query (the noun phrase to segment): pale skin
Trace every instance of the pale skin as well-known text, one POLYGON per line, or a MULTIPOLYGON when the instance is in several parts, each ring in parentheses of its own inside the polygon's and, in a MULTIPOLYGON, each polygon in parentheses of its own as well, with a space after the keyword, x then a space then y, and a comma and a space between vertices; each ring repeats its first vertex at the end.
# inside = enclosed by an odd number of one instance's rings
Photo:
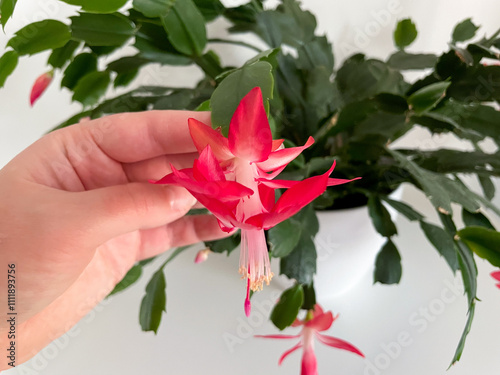
POLYGON ((157 255, 171 248, 219 238, 225 235, 219 228, 216 219, 210 215, 184 216, 197 202, 186 190, 178 187, 149 184, 148 179, 159 179, 170 172, 170 162, 177 168, 190 167, 198 154, 189 134, 187 120, 191 117, 210 124, 210 114, 205 112, 169 111, 151 111, 143 113, 120 114, 83 122, 47 135, 18 155, 0 171, 0 275, 0 348, 0 371, 9 368, 4 352, 9 347, 7 318, 7 274, 9 264, 15 264, 16 276, 16 365, 23 363, 72 327, 107 295, 137 261, 157 255))

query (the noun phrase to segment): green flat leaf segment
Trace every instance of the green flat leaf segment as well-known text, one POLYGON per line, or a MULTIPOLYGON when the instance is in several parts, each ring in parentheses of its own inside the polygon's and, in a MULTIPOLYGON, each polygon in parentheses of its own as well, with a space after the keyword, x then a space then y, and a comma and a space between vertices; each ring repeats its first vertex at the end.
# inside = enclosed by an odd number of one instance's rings
POLYGON ((375 262, 374 283, 379 282, 385 284, 396 284, 400 281, 402 274, 401 257, 394 243, 389 239, 388 239, 378 254, 375 262))
POLYGON ((275 326, 281 330, 285 329, 292 324, 295 320, 302 305, 304 301, 304 293, 302 285, 297 284, 294 286, 284 291, 280 298, 278 302, 275 306, 271 314, 271 320, 275 325, 275 326))
POLYGON ((115 14, 103 14, 81 13, 79 16, 71 17, 72 24, 71 31, 73 38, 79 40, 86 42, 89 46, 121 46, 134 35, 135 31, 134 25, 123 16, 115 14))
POLYGON ((30 24, 17 31, 14 37, 10 39, 7 45, 11 47, 20 55, 32 55, 47 50, 62 47, 70 40, 71 35, 68 26, 61 22, 54 20, 45 20, 30 24))
POLYGON ((93 13, 112 13, 117 11, 127 3, 127 0, 60 0, 72 5, 81 6, 82 10, 93 13))
POLYGON ((412 94, 408 99, 408 103, 416 114, 421 114, 435 108, 440 101, 443 100, 446 94, 446 90, 451 84, 451 82, 439 82, 426 86, 412 94))
POLYGON ((105 93, 110 83, 110 76, 109 72, 99 72, 95 71, 88 74, 81 78, 78 82, 74 88, 73 100, 81 103, 85 106, 89 106, 95 104, 105 93))
POLYGON ((453 272, 456 272, 459 268, 457 256, 457 249, 452 237, 443 229, 435 225, 428 223, 424 221, 420 221, 420 225, 423 231, 428 239, 440 254, 442 256, 443 256, 453 272))
POLYGON ((176 1, 177 0, 133 0, 133 7, 137 10, 142 13, 146 16, 152 18, 163 16, 167 14, 176 1))
POLYGON ((473 23, 470 18, 469 18, 456 25, 452 35, 452 40, 455 44, 455 42, 462 42, 471 39, 476 35, 476 31, 480 28, 473 23))
POLYGON ((18 54, 14 51, 7 51, 0 59, 0 88, 4 86, 6 79, 12 74, 16 67, 18 63, 18 54))
POLYGON ((172 0, 176 2, 170 7, 167 13, 161 17, 162 24, 167 33, 168 38, 177 51, 190 56, 201 56, 206 45, 207 41, 205 23, 203 16, 193 2, 193 0, 172 0))
POLYGON ((127 288, 133 284, 139 279, 142 274, 142 266, 138 264, 136 264, 130 269, 121 281, 117 284, 113 290, 108 296, 108 297, 115 294, 120 292, 127 288))
POLYGON ((273 85, 272 66, 267 62, 263 61, 259 61, 250 65, 246 65, 227 76, 215 90, 211 98, 212 118, 212 126, 215 128, 220 126, 224 135, 228 134, 230 120, 241 100, 252 88, 259 86, 261 90, 265 102, 273 96, 273 85))
POLYGON ((443 210, 449 213, 452 212, 451 201, 447 191, 437 182, 435 177, 438 175, 419 167, 417 164, 400 153, 394 150, 388 150, 391 155, 399 162, 399 164, 414 176, 422 187, 423 190, 436 208, 443 210))
POLYGON ((376 230, 384 237, 390 237, 397 234, 397 230, 395 226, 387 209, 383 205, 379 197, 374 195, 371 195, 368 200, 368 211, 376 230))
POLYGON ((490 262, 494 267, 500 267, 500 233, 494 230, 477 226, 473 226, 462 229, 458 233, 458 235, 463 242, 478 256, 490 262))
POLYGON ((165 294, 166 284, 165 277, 163 271, 163 267, 157 271, 147 285, 146 289, 146 293, 142 300, 140 310, 139 320, 143 331, 154 331, 156 334, 160 324, 162 315, 165 310, 166 313, 166 292, 165 294))
POLYGON ((399 21, 396 28, 394 32, 394 41, 396 46, 401 50, 413 43, 417 36, 417 30, 415 24, 409 19, 404 19, 399 21))
POLYGON ((17 1, 18 0, 0 0, 0 14, 1 18, 0 21, 2 25, 3 28, 5 28, 5 25, 12 15, 16 5, 17 1))
POLYGON ((268 230, 268 244, 269 242, 272 256, 277 258, 281 258, 286 256, 292 252, 299 242, 302 231, 302 223, 288 219, 268 230))
POLYGON ((73 90, 77 84, 80 79, 86 75, 97 70, 97 59, 95 55, 90 53, 82 53, 74 58, 74 59, 67 67, 64 72, 63 78, 61 82, 61 87, 66 87, 71 90, 73 90))

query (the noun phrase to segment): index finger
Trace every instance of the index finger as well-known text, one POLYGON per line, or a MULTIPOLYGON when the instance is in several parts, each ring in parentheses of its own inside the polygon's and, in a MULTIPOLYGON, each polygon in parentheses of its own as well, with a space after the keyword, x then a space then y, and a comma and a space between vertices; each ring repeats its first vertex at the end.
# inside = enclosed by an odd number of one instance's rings
POLYGON ((124 163, 130 163, 148 159, 167 154, 176 154, 196 152, 196 148, 193 143, 189 132, 188 123, 188 118, 193 118, 210 125, 210 112, 203 112, 167 110, 165 111, 153 111, 115 114, 81 124, 82 128, 92 137, 96 144, 106 155, 115 160, 124 163))

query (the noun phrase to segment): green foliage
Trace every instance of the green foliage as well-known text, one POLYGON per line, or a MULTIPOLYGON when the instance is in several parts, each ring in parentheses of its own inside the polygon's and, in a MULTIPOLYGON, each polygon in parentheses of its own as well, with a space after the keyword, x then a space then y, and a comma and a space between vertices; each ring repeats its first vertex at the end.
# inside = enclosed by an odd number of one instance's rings
POLYGON ((388 211, 384 206, 381 201, 379 197, 373 195, 368 198, 368 211, 376 230, 384 237, 390 237, 397 234, 397 230, 395 224, 394 224, 388 211))
POLYGON ((472 23, 471 19, 469 18, 456 25, 452 35, 452 40, 455 44, 455 42, 463 42, 473 38, 475 36, 476 32, 479 28, 479 27, 472 23))
POLYGON ((286 275, 288 278, 297 280, 300 284, 312 284, 313 277, 316 272, 316 264, 317 254, 315 245, 313 239, 319 229, 319 224, 312 205, 309 205, 300 212, 288 220, 302 227, 300 238, 292 250, 288 249, 283 249, 284 253, 288 252, 288 255, 282 257, 280 265, 280 273, 286 275))
POLYGON ((2 25, 3 28, 5 28, 5 25, 12 15, 16 5, 17 1, 18 0, 0 0, 0 14, 1 16, 0 21, 2 25))
POLYGON ((12 74, 16 67, 18 63, 18 54, 14 51, 6 51, 0 59, 0 88, 4 86, 6 79, 12 74))
POLYGON ((437 56, 433 54, 413 54, 400 50, 390 56, 389 60, 387 62, 390 67, 400 70, 419 70, 431 68, 436 64, 437 60, 437 56))
POLYGON ((71 17, 71 33, 73 38, 82 41, 91 46, 121 46, 134 35, 135 30, 133 24, 121 15, 115 14, 102 14, 80 13, 79 16, 71 17))
POLYGON ((94 104, 103 96, 107 89, 110 82, 110 76, 108 72, 99 72, 95 71, 88 74, 81 78, 78 82, 74 88, 73 100, 81 103, 85 106, 89 106, 94 104))
POLYGON ((80 43, 74 40, 70 40, 63 46, 59 48, 53 50, 48 60, 48 64, 55 68, 62 68, 73 56, 76 50, 80 45, 80 43))
POLYGON ((127 0, 108 0, 104 1, 100 0, 61 0, 68 4, 80 6, 83 11, 94 13, 112 13, 118 10, 126 4, 127 0))
POLYGON ((396 28, 394 32, 394 42, 397 47, 402 50, 413 43, 417 36, 417 30, 415 24, 409 19, 404 19, 399 21, 396 28))
POLYGON ((213 127, 221 127, 223 133, 227 135, 231 118, 239 103, 244 96, 253 88, 259 86, 262 91, 263 99, 266 101, 272 97, 273 93, 273 78, 271 72, 273 67, 269 63, 262 61, 258 61, 244 66, 228 75, 215 90, 211 98, 212 122, 213 127))
POLYGON ((240 232, 231 236, 221 240, 215 241, 206 241, 205 246, 215 253, 221 253, 226 252, 228 256, 239 246, 241 241, 241 237, 240 232))
POLYGON ((75 57, 65 70, 63 78, 61 82, 61 87, 65 87, 71 90, 73 90, 81 78, 88 74, 97 70, 97 58, 94 54, 88 53, 82 53, 75 57))
POLYGON ((162 267, 153 276, 147 285, 146 289, 146 293, 141 302, 139 319, 141 327, 143 331, 152 331, 156 334, 160 324, 163 312, 166 312, 166 282, 162 267))
POLYGON ((476 226, 470 226, 459 231, 458 235, 463 242, 478 256, 489 261, 494 267, 500 267, 500 233, 492 229, 476 226))
POLYGON ((439 102, 446 96, 446 89, 452 84, 448 82, 438 82, 427 86, 413 93, 408 99, 408 103, 411 107, 417 114, 421 114, 430 110, 436 107, 439 102))
POLYGON ((467 227, 472 226, 478 226, 493 230, 495 230, 495 228, 491 223, 487 217, 480 212, 476 212, 474 213, 470 212, 463 208, 462 213, 462 219, 464 223, 467 227))
POLYGON ((207 42, 205 25, 203 16, 196 7, 192 0, 174 0, 174 4, 161 18, 162 23, 168 35, 170 41, 177 51, 190 56, 201 56, 207 42))
POLYGON ((138 265, 134 265, 127 273, 121 281, 117 284, 113 290, 109 295, 110 296, 120 292, 126 289, 138 281, 138 280, 142 274, 142 266, 138 265))
POLYGON ((398 284, 402 276, 401 257, 395 245, 390 239, 388 239, 378 254, 375 262, 374 283, 379 282, 383 284, 398 284))
POLYGON ((46 50, 55 49, 63 46, 69 41, 71 36, 68 26, 59 21, 53 20, 45 20, 43 21, 35 22, 17 31, 14 37, 10 39, 7 45, 11 47, 20 55, 32 55, 46 50))
POLYGON ((435 225, 426 222, 421 219, 420 224, 421 228, 428 239, 436 249, 439 253, 446 261, 450 267, 453 272, 455 272, 459 269, 456 246, 452 237, 443 229, 435 225))
POLYGON ((272 228, 268 232, 268 242, 270 246, 271 253, 273 257, 280 258, 284 257, 290 254, 298 244, 301 237, 302 227, 300 222, 294 221, 293 218, 286 220, 272 228))
POLYGON ((296 284, 296 285, 284 291, 281 296, 278 302, 275 306, 270 317, 275 326, 281 330, 285 329, 293 323, 297 317, 298 313, 304 302, 304 292, 301 284, 296 284))
POLYGON ((133 7, 137 10, 142 13, 146 16, 151 18, 160 17, 166 15, 169 11, 176 1, 174 0, 133 0, 133 7))

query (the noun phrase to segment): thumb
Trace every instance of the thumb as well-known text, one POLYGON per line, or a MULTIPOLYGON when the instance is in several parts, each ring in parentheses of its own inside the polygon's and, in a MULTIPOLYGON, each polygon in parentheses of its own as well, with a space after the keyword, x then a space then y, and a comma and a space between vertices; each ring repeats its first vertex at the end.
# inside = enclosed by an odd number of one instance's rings
POLYGON ((91 230, 93 239, 101 243, 118 236, 135 230, 152 228, 162 226, 172 222, 184 216, 197 201, 185 188, 173 186, 157 185, 146 183, 128 183, 130 184, 119 185, 86 191, 78 193, 78 204, 81 208, 76 212, 81 212, 81 219, 86 228, 91 230))

